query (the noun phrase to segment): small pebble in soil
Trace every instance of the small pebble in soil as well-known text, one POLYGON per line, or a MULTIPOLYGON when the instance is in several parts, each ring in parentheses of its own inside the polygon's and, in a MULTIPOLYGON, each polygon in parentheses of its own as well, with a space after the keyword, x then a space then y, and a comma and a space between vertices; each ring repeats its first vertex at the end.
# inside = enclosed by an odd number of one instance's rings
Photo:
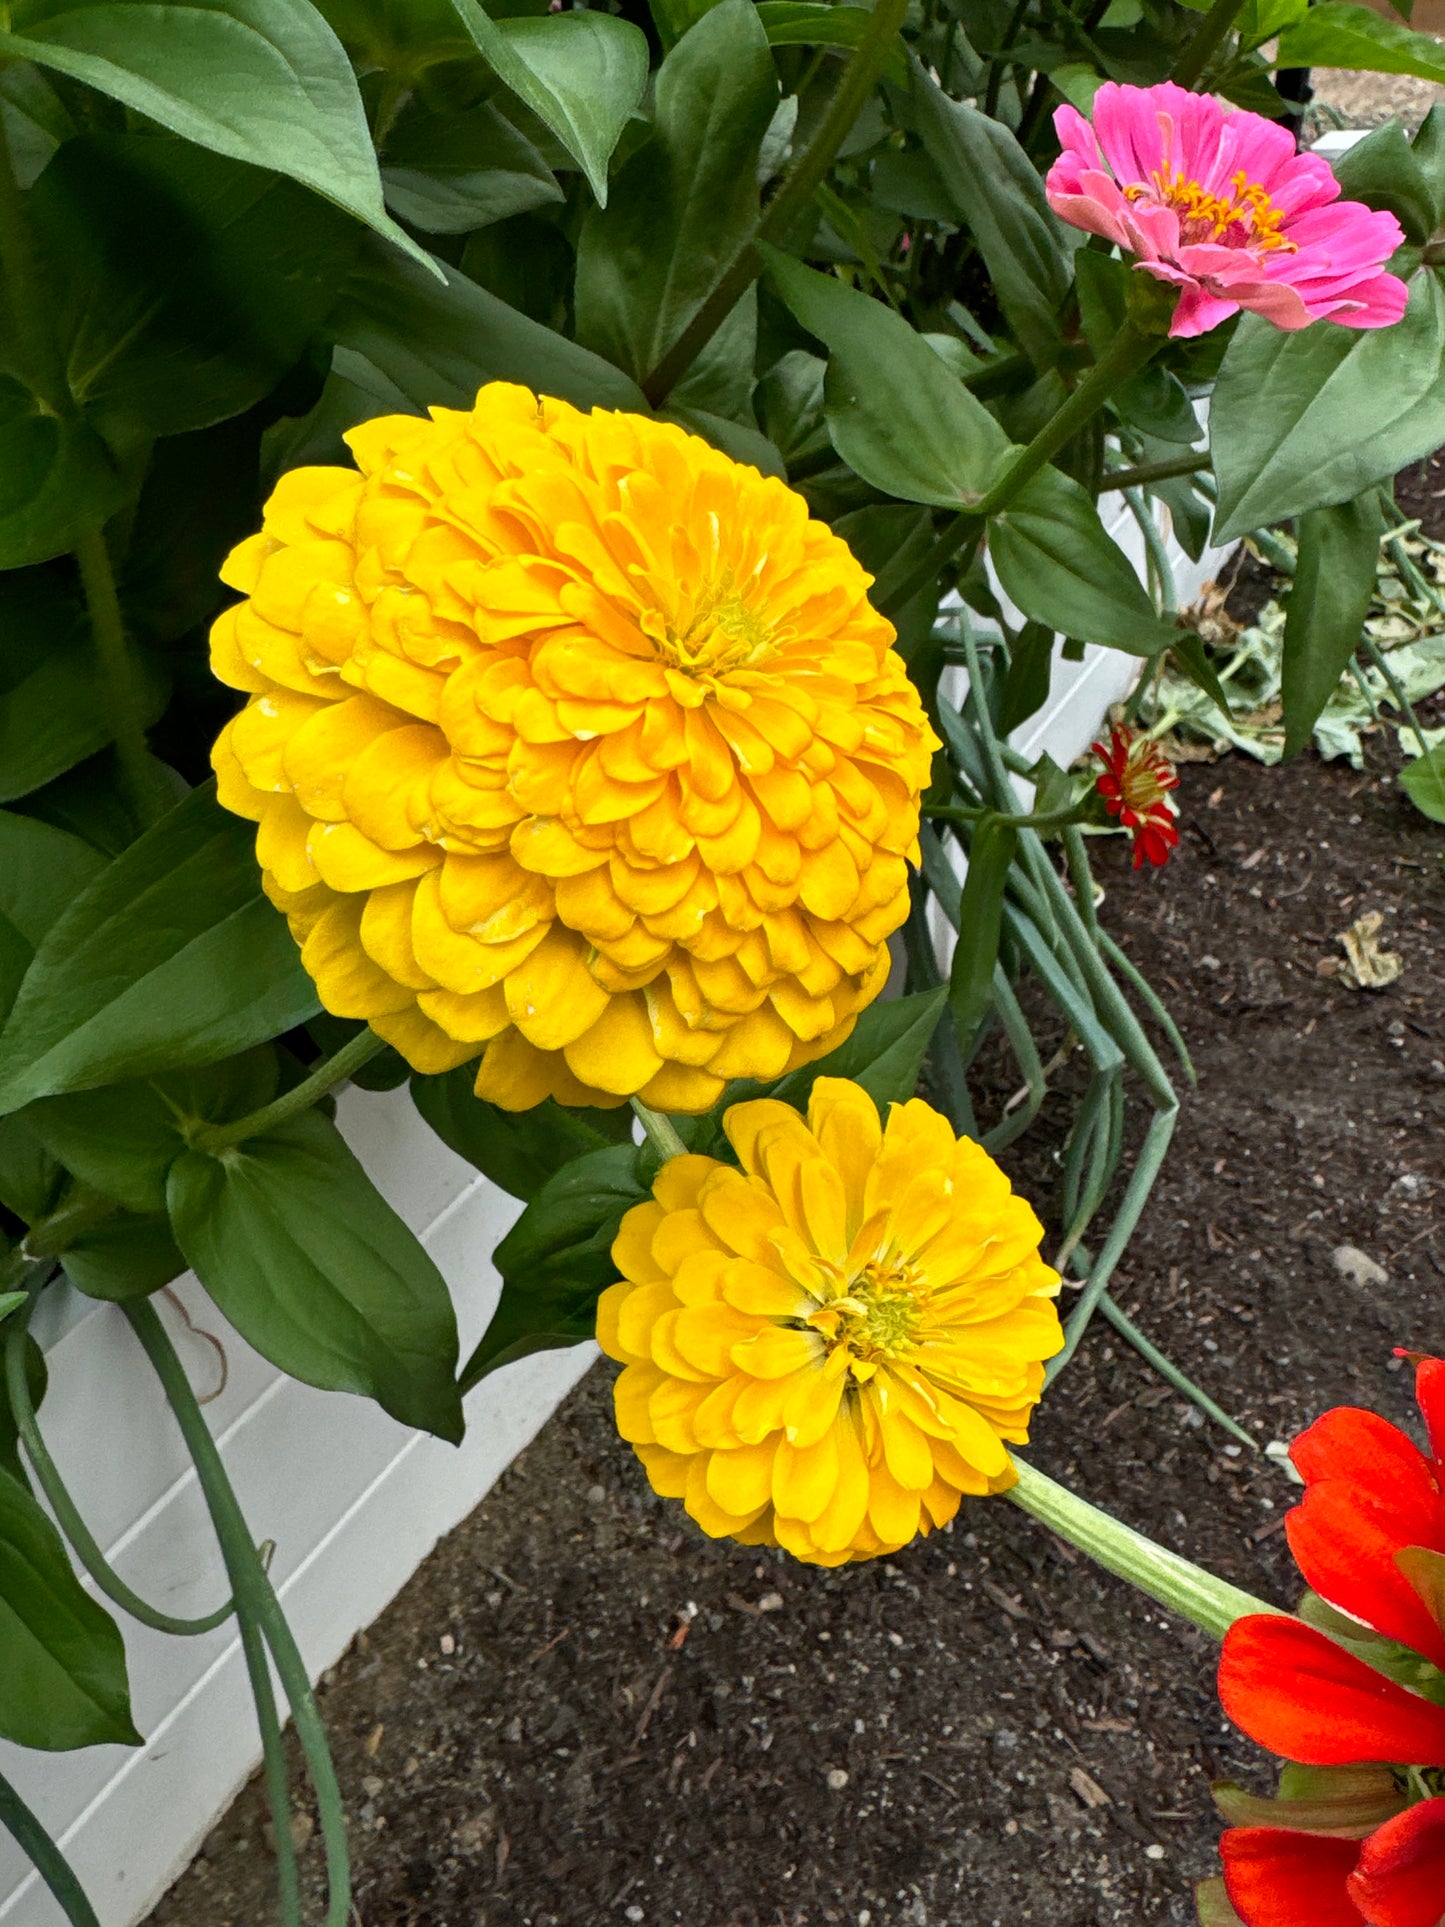
POLYGON ((1337 1272, 1348 1282, 1362 1288, 1378 1288, 1388 1283, 1388 1274, 1383 1266, 1356 1246, 1342 1245, 1332 1251, 1332 1261, 1337 1272))
POLYGON ((825 1782, 829 1789, 836 1792, 840 1792, 848 1786, 849 1778, 847 1771, 840 1768, 828 1768, 825 1774, 825 1782))

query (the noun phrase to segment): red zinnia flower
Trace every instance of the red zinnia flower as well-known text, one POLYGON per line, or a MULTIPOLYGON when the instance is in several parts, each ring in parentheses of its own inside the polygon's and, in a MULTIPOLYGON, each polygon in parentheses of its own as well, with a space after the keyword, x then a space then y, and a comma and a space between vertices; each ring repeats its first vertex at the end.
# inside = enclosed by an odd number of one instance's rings
POLYGON ((1253 1615, 1237 1622, 1226 1637, 1218 1676, 1223 1710, 1250 1737, 1290 1762, 1278 1801, 1259 1800, 1232 1788, 1220 1789, 1220 1806, 1236 1824, 1221 1839, 1227 1907, 1216 1892, 1201 1892, 1201 1913, 1220 1926, 1232 1917, 1249 1927, 1445 1927, 1445 1669, 1445 1464, 1445 1361, 1418 1360, 1417 1391, 1435 1456, 1428 1460, 1403 1433, 1375 1415, 1343 1408, 1330 1412, 1297 1441, 1291 1454, 1310 1487, 1286 1524, 1303 1575, 1341 1618, 1340 1639, 1357 1626, 1361 1650, 1379 1658, 1388 1675, 1315 1626, 1282 1616, 1253 1615))
POLYGON ((1108 747, 1097 741, 1090 747, 1105 765, 1094 786, 1111 814, 1131 836, 1134 850, 1133 867, 1138 869, 1145 861, 1161 867, 1180 840, 1166 793, 1178 785, 1178 776, 1171 762, 1152 740, 1139 736, 1127 725, 1113 724, 1108 747))

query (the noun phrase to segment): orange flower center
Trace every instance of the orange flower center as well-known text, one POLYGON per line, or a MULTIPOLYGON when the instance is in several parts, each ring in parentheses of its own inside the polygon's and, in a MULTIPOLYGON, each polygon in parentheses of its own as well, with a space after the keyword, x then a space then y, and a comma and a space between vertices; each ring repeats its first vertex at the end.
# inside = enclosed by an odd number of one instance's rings
POLYGON ((1120 792, 1125 805, 1142 816, 1158 810, 1172 784, 1161 780, 1161 773, 1168 774, 1168 765, 1163 765, 1163 771, 1152 759, 1146 760, 1131 757, 1120 776, 1120 792))
POLYGON ((1156 170, 1149 183, 1137 183, 1124 187, 1125 197, 1132 201, 1148 198, 1173 208, 1180 214, 1182 244, 1191 245, 1210 242, 1232 247, 1249 246, 1263 250, 1297 251, 1297 245, 1279 231, 1285 215, 1271 202, 1266 189, 1250 181, 1242 170, 1233 176, 1229 196, 1208 194, 1200 184, 1175 171, 1156 170))

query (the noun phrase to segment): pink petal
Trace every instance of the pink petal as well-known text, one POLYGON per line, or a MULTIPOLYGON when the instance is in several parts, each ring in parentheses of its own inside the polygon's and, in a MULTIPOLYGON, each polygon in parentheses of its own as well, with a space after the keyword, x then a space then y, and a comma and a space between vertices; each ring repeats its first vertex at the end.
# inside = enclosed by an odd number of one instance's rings
POLYGON ((1192 338, 1210 331, 1239 311, 1238 302, 1216 298, 1195 284, 1185 284, 1172 320, 1169 333, 1172 338, 1192 338))

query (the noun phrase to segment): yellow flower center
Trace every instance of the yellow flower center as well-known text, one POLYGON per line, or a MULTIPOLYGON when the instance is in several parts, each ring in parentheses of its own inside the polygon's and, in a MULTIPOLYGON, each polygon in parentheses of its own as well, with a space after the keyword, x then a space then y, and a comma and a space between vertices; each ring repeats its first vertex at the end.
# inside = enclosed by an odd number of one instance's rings
POLYGON ((1124 804, 1142 815, 1158 808, 1171 786, 1160 780, 1160 771, 1152 762, 1131 760, 1123 772, 1120 785, 1124 804))
POLYGON ((1185 177, 1182 172, 1155 171, 1149 183, 1133 183, 1122 190, 1130 201, 1151 198, 1178 211, 1181 221, 1181 243, 1188 245, 1213 242, 1227 246, 1250 246, 1263 250, 1297 251, 1296 245, 1279 232, 1285 214, 1271 202, 1266 189, 1250 181, 1242 170, 1232 178, 1230 196, 1208 194, 1200 184, 1185 177))
POLYGON ((841 1348, 848 1353, 853 1376, 861 1380, 872 1377, 879 1366, 914 1349, 922 1316, 921 1278, 907 1262, 882 1263, 875 1261, 867 1264, 838 1297, 809 1315, 805 1323, 824 1337, 830 1354, 841 1348))
POLYGON ((692 595, 683 598, 671 619, 643 623, 652 635, 662 661, 692 678, 718 676, 737 669, 757 666, 777 653, 782 638, 760 617, 736 587, 730 569, 692 595))

